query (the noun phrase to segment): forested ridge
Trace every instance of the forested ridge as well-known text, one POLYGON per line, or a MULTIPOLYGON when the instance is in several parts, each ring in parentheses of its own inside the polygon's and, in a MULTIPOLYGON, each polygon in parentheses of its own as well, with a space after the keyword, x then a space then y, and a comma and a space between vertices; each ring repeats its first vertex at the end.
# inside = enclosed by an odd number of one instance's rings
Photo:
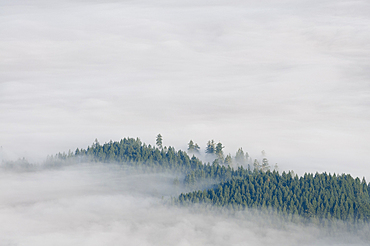
MULTIPOLYGON (((157 147, 144 144, 139 139, 125 138, 117 142, 109 142, 102 145, 96 140, 93 145, 85 149, 78 149, 67 154, 58 154, 48 159, 52 161, 65 160, 78 160, 98 162, 114 162, 132 166, 145 170, 168 171, 183 174, 185 178, 181 180, 175 180, 174 185, 183 185, 191 188, 196 191, 182 194, 172 202, 177 204, 184 205, 197 203, 208 204, 233 210, 241 210, 249 208, 267 209, 275 214, 288 215, 298 215, 306 219, 329 220, 334 219, 357 222, 370 222, 370 184, 366 183, 365 179, 354 178, 347 174, 340 175, 323 173, 307 173, 300 177, 291 172, 284 172, 280 173, 276 170, 270 170, 267 159, 263 160, 261 166, 256 159, 252 169, 243 152, 240 148, 233 159, 230 154, 224 157, 222 151, 223 146, 218 146, 220 151, 216 153, 216 146, 212 141, 208 142, 206 154, 214 154, 214 161, 210 163, 204 163, 194 155, 190 157, 186 151, 176 150, 172 147, 163 147, 161 136, 157 135, 157 147), (210 181, 217 184, 205 190, 199 190, 199 184, 210 181), (238 167, 234 169, 230 163, 237 163, 238 167), (208 147, 212 148, 212 144, 215 149, 209 151, 208 147)), ((199 146, 191 141, 189 145, 188 152, 192 154, 199 152, 199 146)))
POLYGON ((218 185, 217 188, 201 191, 196 191, 180 195, 177 202, 181 204, 196 203, 207 203, 236 210, 244 209, 249 207, 253 208, 270 209, 276 214, 280 214, 285 215, 289 214, 302 216, 306 218, 329 219, 335 219, 353 221, 369 221, 370 217, 370 205, 369 198, 370 188, 365 180, 355 179, 348 175, 343 174, 338 176, 325 173, 319 174, 305 174, 303 177, 293 176, 289 173, 284 172, 280 175, 277 171, 270 172, 270 171, 265 172, 257 171, 241 178, 233 178, 218 185))
POLYGON ((111 162, 122 163, 136 167, 153 168, 153 170, 165 171, 167 170, 183 172, 190 170, 195 170, 202 169, 203 164, 199 159, 194 156, 191 159, 186 152, 181 150, 177 151, 172 147, 159 148, 154 146, 143 144, 140 139, 129 138, 125 138, 116 143, 111 141, 102 145, 96 140, 92 146, 90 146, 86 149, 76 149, 75 152, 64 153, 60 153, 55 156, 49 157, 49 161, 70 160, 78 160, 94 162, 111 162))

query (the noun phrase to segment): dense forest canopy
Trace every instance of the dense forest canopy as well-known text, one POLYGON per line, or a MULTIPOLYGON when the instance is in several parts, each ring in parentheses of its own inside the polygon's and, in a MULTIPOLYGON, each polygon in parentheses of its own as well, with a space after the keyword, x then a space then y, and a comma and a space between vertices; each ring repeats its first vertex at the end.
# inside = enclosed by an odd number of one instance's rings
POLYGON ((277 214, 287 215, 289 213, 293 215, 300 215, 306 218, 319 219, 335 219, 353 221, 369 221, 370 218, 369 185, 363 180, 353 178, 349 175, 344 175, 337 176, 324 173, 320 174, 305 174, 303 177, 293 176, 289 173, 284 172, 280 175, 277 171, 269 172, 257 171, 241 177, 233 178, 221 183, 215 188, 202 191, 196 191, 179 195, 178 203, 182 204, 195 203, 209 203, 218 206, 226 207, 236 210, 244 209, 249 207, 253 208, 270 209, 277 214))
POLYGON ((239 148, 233 158, 229 153, 225 158, 223 151, 224 146, 220 143, 216 143, 212 140, 207 143, 205 153, 214 157, 214 161, 210 163, 204 163, 194 155, 199 154, 199 146, 191 140, 188 145, 188 153, 171 147, 162 146, 162 137, 159 133, 156 140, 156 147, 142 143, 138 138, 125 138, 117 142, 109 142, 102 145, 96 140, 93 144, 86 149, 78 149, 74 152, 59 154, 48 159, 52 162, 74 160, 100 162, 114 162, 136 167, 143 170, 168 171, 184 174, 184 180, 174 179, 174 185, 183 185, 195 191, 180 195, 171 202, 183 205, 196 203, 209 204, 234 210, 239 210, 250 208, 268 209, 276 214, 287 215, 295 215, 312 220, 330 220, 334 219, 352 222, 370 222, 370 184, 366 183, 365 179, 354 178, 347 174, 340 175, 323 173, 309 174, 299 177, 292 172, 287 172, 278 173, 276 165, 274 170, 270 170, 270 166, 263 150, 261 163, 255 158, 252 168, 250 155, 239 148), (204 190, 199 190, 206 182, 216 184, 204 190))

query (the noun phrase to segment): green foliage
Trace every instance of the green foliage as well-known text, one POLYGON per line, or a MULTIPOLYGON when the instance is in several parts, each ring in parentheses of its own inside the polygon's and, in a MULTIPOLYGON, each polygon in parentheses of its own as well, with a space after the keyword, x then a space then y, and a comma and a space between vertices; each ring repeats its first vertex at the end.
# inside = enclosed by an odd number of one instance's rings
MULTIPOLYGON (((193 203, 208 203, 222 207, 229 207, 234 209, 253 208, 269 209, 283 215, 299 215, 310 220, 330 220, 335 219, 353 222, 366 222, 370 221, 370 210, 369 187, 364 179, 362 182, 357 178, 355 179, 348 175, 337 176, 324 173, 320 174, 305 174, 303 177, 293 176, 291 172, 287 173, 283 172, 281 175, 276 171, 270 172, 254 171, 253 173, 239 169, 236 173, 234 170, 229 170, 230 174, 228 177, 222 176, 225 181, 212 189, 201 191, 196 191, 179 195, 178 203, 182 204, 193 203), (234 178, 229 179, 230 175, 234 178)), ((195 181, 197 175, 193 172, 191 178, 195 181)), ((223 166, 223 173, 227 172, 223 166)), ((202 175, 207 177, 207 172, 202 175)))
POLYGON ((261 170, 261 166, 257 159, 255 159, 253 164, 254 170, 258 171, 261 170))
POLYGON ((23 157, 22 159, 19 159, 15 161, 2 161, 1 166, 2 168, 11 169, 23 169, 27 170, 28 169, 33 169, 34 167, 34 165, 30 163, 23 157))
POLYGON ((230 154, 228 154, 225 158, 224 163, 225 165, 230 166, 232 165, 232 158, 230 154))
POLYGON ((159 149, 162 149, 163 148, 162 143, 162 139, 163 141, 162 136, 161 134, 158 134, 156 138, 156 144, 159 149))
MULTIPOLYGON (((263 157, 262 164, 255 160, 254 169, 244 168, 242 165, 235 169, 231 168, 232 158, 230 154, 220 162, 218 158, 212 163, 205 164, 195 156, 189 157, 187 153, 181 150, 177 151, 172 147, 164 147, 157 144, 159 148, 144 144, 139 139, 125 138, 119 141, 100 144, 97 140, 86 149, 77 149, 73 152, 60 153, 50 159, 68 163, 72 161, 113 162, 133 166, 142 170, 169 171, 185 176, 181 182, 177 177, 173 183, 176 188, 181 184, 193 189, 198 189, 205 184, 219 184, 211 189, 181 194, 176 202, 180 204, 197 203, 203 203, 236 210, 247 208, 257 208, 266 209, 285 216, 299 216, 311 220, 331 220, 336 219, 354 222, 370 222, 370 185, 365 180, 355 179, 348 175, 314 174, 306 174, 300 178, 292 172, 279 174, 276 170, 270 171, 267 159, 263 157)), ((249 155, 240 148, 235 157, 235 163, 248 163, 249 155)), ((206 153, 215 154, 217 149, 213 140, 208 142, 206 153)), ((197 145, 191 140, 188 146, 196 149, 197 145)), ((217 151, 222 150, 222 144, 217 151)))
POLYGON ((223 154, 223 150, 224 146, 223 147, 222 143, 218 142, 220 143, 217 143, 215 151, 216 154, 218 159, 221 160, 223 160, 224 156, 223 154))
POLYGON ((199 144, 194 144, 194 143, 191 139, 188 144, 188 153, 191 154, 199 154, 199 150, 201 148, 197 145, 199 144))
POLYGON ((267 158, 263 158, 261 168, 262 171, 265 172, 269 170, 270 168, 267 158))
POLYGON ((101 162, 105 163, 112 162, 159 171, 164 171, 168 170, 188 173, 190 170, 202 168, 203 164, 198 158, 194 157, 190 158, 187 153, 181 150, 177 151, 172 147, 157 148, 153 146, 144 144, 139 139, 129 138, 125 138, 117 142, 113 142, 111 141, 102 145, 96 140, 93 144, 86 149, 77 149, 74 153, 70 152, 68 155, 59 153, 54 158, 54 160, 72 160, 96 162, 101 162))
POLYGON ((237 152, 236 151, 235 159, 236 163, 238 166, 245 165, 247 160, 246 159, 244 155, 244 150, 243 152, 242 148, 239 148, 237 152))
POLYGON ((215 154, 215 151, 216 149, 214 140, 211 140, 207 142, 206 151, 205 150, 206 154, 215 154))
POLYGON ((251 171, 243 168, 243 166, 234 169, 229 166, 221 165, 218 163, 216 158, 216 161, 211 164, 203 165, 198 165, 198 168, 192 170, 185 176, 184 183, 186 185, 193 188, 200 188, 204 182, 216 183, 223 182, 237 177, 242 178, 246 177, 251 175, 251 171))

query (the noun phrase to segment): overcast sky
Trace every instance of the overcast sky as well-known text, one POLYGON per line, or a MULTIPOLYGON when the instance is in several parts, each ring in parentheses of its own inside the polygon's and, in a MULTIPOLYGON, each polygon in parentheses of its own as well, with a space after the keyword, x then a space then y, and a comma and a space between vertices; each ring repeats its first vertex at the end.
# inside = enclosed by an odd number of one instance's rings
POLYGON ((225 152, 234 154, 239 146, 256 158, 263 149, 272 163, 278 163, 282 170, 292 169, 299 173, 320 171, 345 172, 370 179, 370 31, 370 1, 319 0, 270 1, 244 0, 205 1, 201 0, 83 1, 62 1, 46 0, 32 1, 2 0, 0 4, 0 141, 2 159, 13 159, 24 156, 32 161, 38 161, 50 154, 77 148, 85 148, 97 138, 102 143, 127 137, 138 137, 144 142, 153 144, 158 133, 164 136, 164 144, 184 149, 191 138, 204 150, 207 140, 221 141, 226 147, 225 152))

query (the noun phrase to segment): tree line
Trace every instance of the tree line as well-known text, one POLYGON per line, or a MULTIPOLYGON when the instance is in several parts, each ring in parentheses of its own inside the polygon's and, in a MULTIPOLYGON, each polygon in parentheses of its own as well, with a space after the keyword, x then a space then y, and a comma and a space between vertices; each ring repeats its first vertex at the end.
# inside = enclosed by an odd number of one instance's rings
POLYGON ((279 174, 278 171, 270 171, 264 172, 260 170, 238 177, 234 177, 221 183, 217 187, 207 190, 190 192, 185 194, 181 194, 176 202, 179 204, 200 203, 210 204, 236 210, 241 210, 247 208, 269 209, 273 211, 277 214, 285 215, 289 214, 302 216, 306 218, 322 220, 323 219, 333 219, 344 220, 353 222, 370 220, 370 182, 368 185, 365 180, 355 179, 349 175, 333 175, 325 173, 307 174, 301 177, 293 176, 291 172, 279 174))
POLYGON ((190 140, 187 152, 170 147, 163 146, 162 137, 159 133, 156 139, 156 146, 148 145, 141 142, 139 138, 125 138, 115 142, 111 141, 101 145, 97 140, 85 149, 77 149, 73 152, 58 154, 48 159, 52 162, 74 160, 96 162, 113 162, 153 171, 169 171, 184 175, 184 180, 174 179, 174 185, 185 185, 196 191, 181 194, 174 202, 183 205, 195 203, 211 204, 215 206, 236 210, 248 208, 269 209, 275 213, 285 215, 289 214, 311 219, 336 219, 350 221, 370 221, 370 185, 365 180, 355 179, 349 175, 333 175, 325 173, 307 174, 300 177, 291 172, 284 172, 280 174, 276 167, 272 171, 263 150, 262 154, 263 158, 260 164, 256 159, 251 166, 251 157, 240 148, 232 158, 230 154, 225 157, 222 151, 224 147, 221 143, 216 143, 212 140, 207 143, 206 154, 214 156, 214 162, 203 163, 196 155, 200 151, 199 145, 190 140), (205 182, 218 184, 203 190, 199 190, 205 182), (237 163, 236 168, 232 167, 231 163, 237 163))

